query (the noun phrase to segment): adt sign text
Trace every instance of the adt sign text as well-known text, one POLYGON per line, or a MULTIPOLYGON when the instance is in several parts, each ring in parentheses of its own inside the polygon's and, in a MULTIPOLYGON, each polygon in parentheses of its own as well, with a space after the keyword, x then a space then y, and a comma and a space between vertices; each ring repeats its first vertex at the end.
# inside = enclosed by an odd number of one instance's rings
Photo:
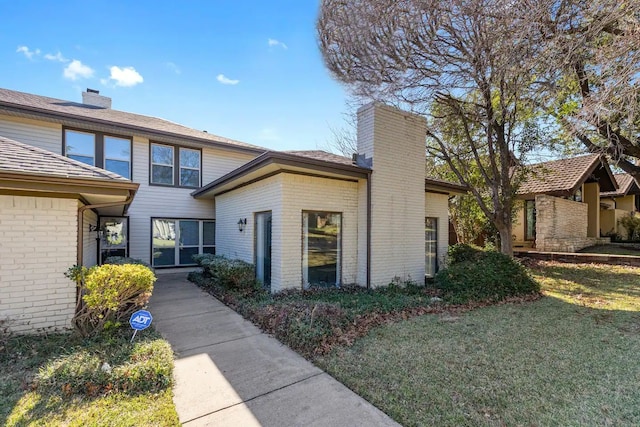
POLYGON ((152 316, 149 311, 143 310, 139 310, 132 314, 129 322, 131 326, 134 330, 143 330, 149 327, 152 321, 152 316))

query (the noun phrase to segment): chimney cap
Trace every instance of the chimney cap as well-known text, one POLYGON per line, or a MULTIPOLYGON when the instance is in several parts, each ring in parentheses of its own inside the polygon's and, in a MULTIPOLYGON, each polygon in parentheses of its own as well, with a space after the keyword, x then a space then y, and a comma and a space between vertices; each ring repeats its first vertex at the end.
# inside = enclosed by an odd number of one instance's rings
POLYGON ((88 93, 92 93, 99 94, 99 90, 88 88, 87 88, 86 92, 88 93))

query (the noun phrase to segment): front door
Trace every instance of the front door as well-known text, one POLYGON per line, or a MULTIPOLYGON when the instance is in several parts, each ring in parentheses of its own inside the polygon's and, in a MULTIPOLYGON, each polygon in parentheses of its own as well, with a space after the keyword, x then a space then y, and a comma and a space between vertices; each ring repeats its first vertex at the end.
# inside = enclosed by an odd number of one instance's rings
POLYGON ((99 263, 102 264, 109 257, 115 256, 128 257, 128 217, 100 217, 100 225, 101 237, 99 241, 99 252, 100 256, 99 263))
POLYGON ((270 211, 268 212, 260 212, 255 215, 255 253, 256 277, 262 284, 264 289, 271 290, 271 252, 272 240, 271 236, 272 226, 272 215, 270 211))

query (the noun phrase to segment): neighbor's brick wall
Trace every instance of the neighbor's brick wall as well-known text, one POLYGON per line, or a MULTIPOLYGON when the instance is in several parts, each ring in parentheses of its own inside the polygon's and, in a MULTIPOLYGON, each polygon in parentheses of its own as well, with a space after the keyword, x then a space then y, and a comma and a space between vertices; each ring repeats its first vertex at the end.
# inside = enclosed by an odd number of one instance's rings
POLYGON ((445 194, 425 193, 425 217, 434 217, 438 218, 438 243, 437 247, 438 259, 438 266, 440 270, 446 265, 446 257, 449 244, 448 215, 448 200, 449 196, 445 194))
POLYGON ((424 279, 425 268, 424 243, 425 193, 424 189, 425 167, 424 168, 426 123, 424 118, 381 104, 373 103, 362 107, 358 111, 358 153, 373 159, 373 171, 371 177, 371 283, 372 287, 388 285, 396 276, 403 280, 410 279, 420 282, 424 279))
POLYGON ((65 271, 76 263, 77 213, 77 201, 73 199, 43 198, 0 195, 0 278, 0 320, 8 319, 10 330, 17 333, 35 332, 43 328, 68 329, 74 312, 75 302, 75 284, 64 276, 65 271))
POLYGON ((588 213, 588 204, 545 195, 536 195, 536 249, 540 251, 567 252, 573 252, 596 243, 598 239, 587 237, 588 213))

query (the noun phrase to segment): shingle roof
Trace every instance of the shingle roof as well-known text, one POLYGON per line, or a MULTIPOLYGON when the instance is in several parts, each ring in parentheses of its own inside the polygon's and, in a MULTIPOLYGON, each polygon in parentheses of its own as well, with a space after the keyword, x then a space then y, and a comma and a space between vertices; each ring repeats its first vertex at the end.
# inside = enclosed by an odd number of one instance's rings
POLYGON ((191 138, 204 142, 208 142, 246 148, 265 152, 264 148, 197 130, 166 120, 159 118, 94 106, 37 95, 0 88, 0 111, 2 106, 26 109, 46 114, 70 116, 87 120, 99 121, 103 123, 146 130, 151 133, 160 132, 180 137, 191 138))
POLYGON ((350 165, 354 165, 351 158, 331 153, 321 150, 291 150, 289 151, 283 151, 286 153, 309 158, 328 162, 335 163, 350 165))
POLYGON ((0 136, 0 172, 14 172, 38 175, 46 175, 69 178, 83 178, 120 181, 129 182, 126 178, 114 173, 76 161, 49 151, 19 142, 0 136))
POLYGON ((622 196, 627 195, 635 183, 634 179, 630 174, 624 173, 616 174, 614 176, 618 184, 619 189, 616 191, 605 192, 601 192, 601 197, 607 197, 622 196))
POLYGON ((574 191, 588 176, 598 165, 601 160, 599 154, 589 154, 587 155, 547 162, 527 166, 529 172, 524 181, 519 188, 518 194, 536 194, 570 192, 574 191))

